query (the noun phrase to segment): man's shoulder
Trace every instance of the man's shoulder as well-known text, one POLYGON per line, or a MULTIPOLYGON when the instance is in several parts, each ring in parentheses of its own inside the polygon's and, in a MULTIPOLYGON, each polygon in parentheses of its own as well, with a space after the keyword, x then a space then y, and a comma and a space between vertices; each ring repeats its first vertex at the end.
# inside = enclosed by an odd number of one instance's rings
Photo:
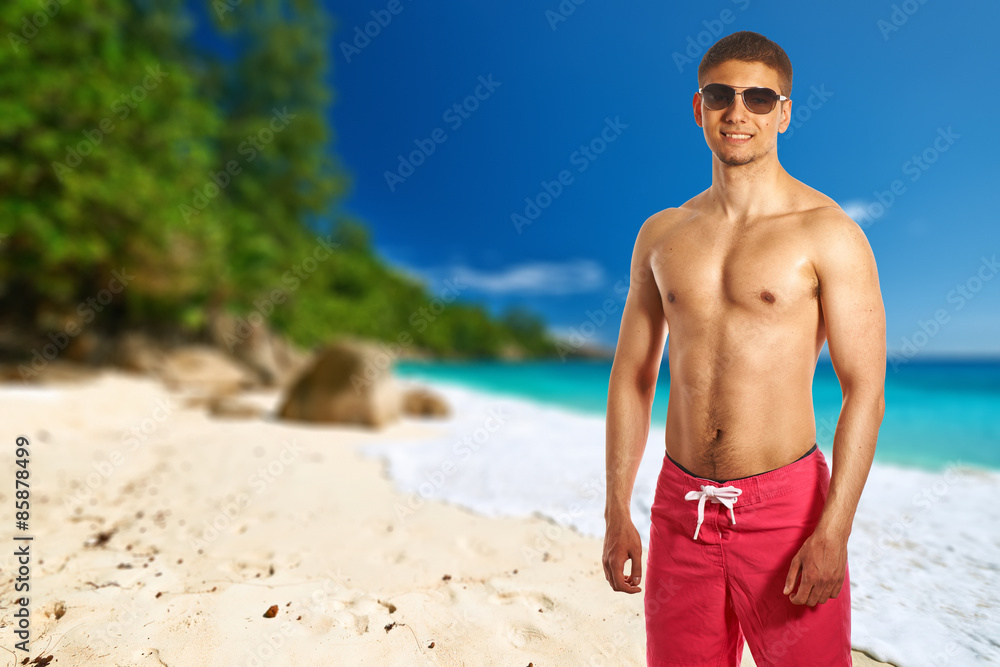
POLYGON ((795 208, 801 220, 813 237, 823 238, 831 234, 835 235, 852 234, 856 230, 860 231, 860 227, 844 210, 834 199, 815 189, 800 183, 801 189, 796 198, 798 200, 795 208))
POLYGON ((803 183, 796 181, 797 185, 793 199, 792 214, 798 222, 797 227, 802 233, 800 237, 807 240, 814 266, 818 268, 822 266, 835 265, 847 258, 858 258, 871 253, 870 245, 863 229, 833 198, 803 183))
POLYGON ((681 221, 690 217, 692 212, 683 206, 664 208, 649 216, 641 225, 636 235, 635 244, 635 251, 649 259, 655 248, 661 244, 665 236, 669 234, 681 221))
POLYGON ((646 234, 663 232, 679 223, 689 219, 698 213, 694 203, 696 198, 682 204, 674 207, 669 207, 656 212, 647 218, 640 229, 640 234, 646 234))
POLYGON ((838 205, 831 198, 828 203, 823 203, 803 211, 802 222, 808 236, 815 267, 842 265, 846 261, 850 264, 871 253, 871 247, 863 228, 838 205))
POLYGON ((816 240, 825 243, 837 238, 859 238, 865 236, 861 226, 846 213, 842 207, 830 200, 830 202, 821 204, 805 210, 802 215, 802 219, 811 237, 816 240))

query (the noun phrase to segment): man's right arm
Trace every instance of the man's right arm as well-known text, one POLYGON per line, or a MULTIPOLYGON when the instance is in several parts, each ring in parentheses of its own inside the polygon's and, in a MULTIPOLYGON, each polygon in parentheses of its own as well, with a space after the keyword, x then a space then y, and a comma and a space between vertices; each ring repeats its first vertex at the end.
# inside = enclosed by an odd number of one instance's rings
POLYGON ((626 300, 610 378, 606 422, 606 472, 607 476, 606 531, 604 561, 606 577, 614 590, 634 593, 642 590, 636 586, 641 579, 641 542, 630 516, 631 497, 637 472, 644 452, 649 432, 652 402, 668 329, 663 311, 661 295, 653 277, 650 258, 653 247, 654 230, 661 227, 663 212, 652 217, 645 222, 637 235, 631 262, 629 291, 626 300), (625 579, 623 569, 625 560, 631 560, 630 577, 625 579))

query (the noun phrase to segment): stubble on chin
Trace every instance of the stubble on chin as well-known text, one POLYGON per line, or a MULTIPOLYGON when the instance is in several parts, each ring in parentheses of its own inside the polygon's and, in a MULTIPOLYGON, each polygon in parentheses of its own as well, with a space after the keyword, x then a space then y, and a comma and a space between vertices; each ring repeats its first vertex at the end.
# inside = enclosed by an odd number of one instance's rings
POLYGON ((720 152, 715 153, 716 157, 723 163, 730 166, 742 166, 752 162, 758 157, 754 155, 736 156, 737 155, 727 156, 720 152))

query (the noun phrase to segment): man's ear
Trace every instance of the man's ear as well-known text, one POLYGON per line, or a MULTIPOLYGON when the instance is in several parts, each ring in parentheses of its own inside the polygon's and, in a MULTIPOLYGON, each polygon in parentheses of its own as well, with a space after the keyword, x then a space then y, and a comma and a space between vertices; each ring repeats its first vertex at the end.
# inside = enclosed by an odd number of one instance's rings
POLYGON ((699 127, 703 126, 701 98, 700 94, 696 91, 693 98, 693 110, 696 123, 699 127))
POLYGON ((791 114, 792 100, 780 101, 781 111, 781 120, 779 123, 779 132, 784 133, 789 125, 790 124, 791 114))

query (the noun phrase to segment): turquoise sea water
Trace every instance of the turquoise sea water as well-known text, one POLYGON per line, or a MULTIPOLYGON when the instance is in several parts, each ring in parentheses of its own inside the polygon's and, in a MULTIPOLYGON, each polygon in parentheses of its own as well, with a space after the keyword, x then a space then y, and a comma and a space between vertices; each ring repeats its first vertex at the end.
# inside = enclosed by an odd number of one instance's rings
MULTIPOLYGON (((895 369, 889 368, 886 378, 886 411, 879 434, 875 460, 935 471, 959 464, 1000 470, 1000 360, 943 361, 933 360, 911 360, 895 369)), ((400 377, 453 382, 477 389, 538 401, 589 414, 605 415, 611 362, 587 360, 561 362, 557 360, 537 362, 399 362, 396 367, 400 377)), ((818 441, 828 452, 841 403, 840 385, 829 361, 818 362, 813 389, 818 441)), ((665 362, 659 376, 652 414, 652 425, 662 427, 665 422, 670 376, 665 362)))

